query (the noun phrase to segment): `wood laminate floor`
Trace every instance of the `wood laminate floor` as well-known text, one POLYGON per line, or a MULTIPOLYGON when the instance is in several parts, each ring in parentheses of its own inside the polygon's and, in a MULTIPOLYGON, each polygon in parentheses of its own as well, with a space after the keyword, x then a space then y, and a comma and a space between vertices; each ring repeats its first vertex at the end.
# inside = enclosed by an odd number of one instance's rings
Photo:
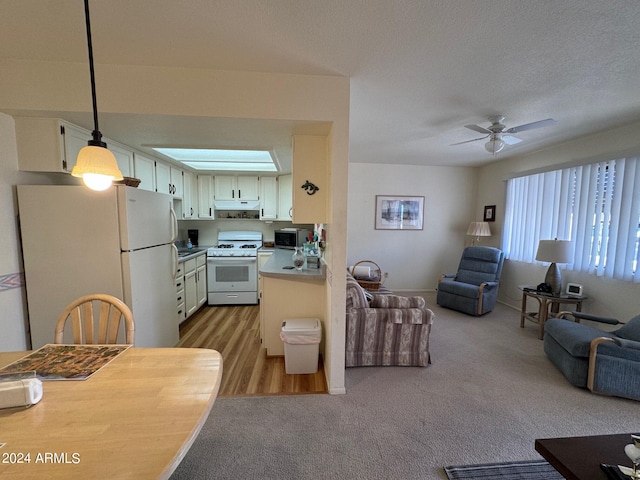
POLYGON ((204 348, 211 348, 221 353, 223 358, 223 374, 219 393, 220 397, 240 396, 289 395, 293 394, 326 393, 327 389, 323 365, 320 358, 318 372, 314 374, 286 374, 284 357, 266 357, 266 349, 261 347, 259 324, 260 305, 240 306, 205 306, 180 325, 180 339, 177 347, 204 348))

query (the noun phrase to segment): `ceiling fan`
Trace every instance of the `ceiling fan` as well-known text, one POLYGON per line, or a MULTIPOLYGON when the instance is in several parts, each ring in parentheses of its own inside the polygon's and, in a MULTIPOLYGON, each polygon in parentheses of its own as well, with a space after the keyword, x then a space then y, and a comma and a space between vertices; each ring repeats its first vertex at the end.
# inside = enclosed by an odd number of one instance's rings
POLYGON ((485 128, 478 125, 464 125, 467 128, 486 135, 478 138, 453 144, 452 146, 483 140, 488 138, 489 140, 485 145, 485 149, 494 156, 503 149, 505 145, 515 145, 523 140, 510 134, 517 133, 533 129, 545 127, 558 123, 552 118, 508 128, 502 123, 506 117, 502 115, 488 117, 491 124, 489 127, 485 128))

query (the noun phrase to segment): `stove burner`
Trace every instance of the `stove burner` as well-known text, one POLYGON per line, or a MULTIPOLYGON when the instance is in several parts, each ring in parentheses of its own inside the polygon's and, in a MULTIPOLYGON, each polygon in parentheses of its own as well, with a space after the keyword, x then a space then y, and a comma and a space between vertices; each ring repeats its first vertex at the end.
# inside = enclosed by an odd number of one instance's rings
POLYGON ((256 244, 244 244, 246 245, 241 245, 240 248, 255 248, 253 249, 257 248, 257 246, 256 244))
POLYGON ((215 247, 216 248, 234 248, 234 245, 232 244, 220 244, 215 247))

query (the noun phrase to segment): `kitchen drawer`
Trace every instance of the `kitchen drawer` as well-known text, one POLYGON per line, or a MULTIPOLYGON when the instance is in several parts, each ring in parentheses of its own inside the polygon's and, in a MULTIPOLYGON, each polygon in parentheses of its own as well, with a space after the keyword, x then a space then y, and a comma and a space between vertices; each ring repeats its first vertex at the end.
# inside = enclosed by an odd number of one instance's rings
POLYGON ((178 323, 179 324, 185 320, 186 311, 184 302, 181 303, 177 305, 178 323))
POLYGON ((197 268, 206 264, 206 254, 202 254, 204 255, 200 255, 196 258, 197 268))
POLYGON ((177 267, 176 274, 176 279, 181 279, 184 275, 184 262, 179 262, 177 267))
POLYGON ((185 300, 185 293, 183 288, 182 288, 178 290, 177 289, 176 295, 177 303, 179 304, 184 302, 185 300))
POLYGON ((197 264, 197 258, 200 258, 198 257, 194 258, 192 258, 184 262, 184 271, 185 275, 191 272, 196 270, 197 264))

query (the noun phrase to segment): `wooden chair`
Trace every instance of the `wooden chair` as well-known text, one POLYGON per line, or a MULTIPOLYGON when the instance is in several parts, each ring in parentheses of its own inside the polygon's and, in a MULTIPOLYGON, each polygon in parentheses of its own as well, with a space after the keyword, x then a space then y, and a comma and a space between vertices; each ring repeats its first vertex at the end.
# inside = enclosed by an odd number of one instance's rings
POLYGON ((116 344, 121 320, 125 320, 126 344, 134 344, 134 323, 133 314, 126 304, 117 298, 106 294, 90 294, 78 298, 65 307, 58 319, 55 331, 55 344, 63 343, 64 330, 67 319, 71 320, 74 344, 116 344), (97 334, 94 324, 95 312, 99 312, 97 334))

